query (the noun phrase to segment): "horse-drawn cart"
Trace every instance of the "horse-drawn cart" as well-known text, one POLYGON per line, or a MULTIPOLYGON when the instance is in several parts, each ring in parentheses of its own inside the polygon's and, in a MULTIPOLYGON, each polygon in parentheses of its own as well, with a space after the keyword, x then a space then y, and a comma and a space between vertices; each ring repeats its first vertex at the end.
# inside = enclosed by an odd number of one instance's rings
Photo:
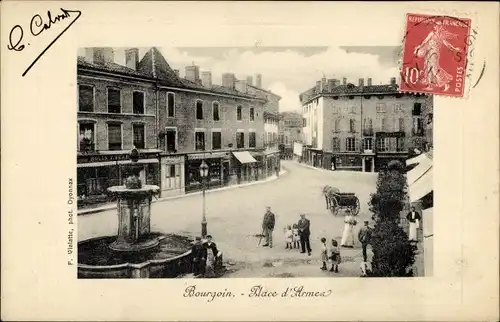
POLYGON ((340 209, 349 209, 353 215, 358 215, 360 208, 360 203, 358 197, 353 193, 343 193, 339 191, 339 189, 327 186, 323 188, 323 193, 325 197, 326 201, 327 209, 331 210, 332 214, 337 215, 340 209))

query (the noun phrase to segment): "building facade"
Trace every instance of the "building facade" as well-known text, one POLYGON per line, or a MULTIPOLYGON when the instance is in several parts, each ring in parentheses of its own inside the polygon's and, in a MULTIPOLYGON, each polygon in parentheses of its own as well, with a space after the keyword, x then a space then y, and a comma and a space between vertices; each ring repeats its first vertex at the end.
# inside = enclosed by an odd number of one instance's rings
POLYGON ((283 157, 287 159, 291 159, 293 155, 294 142, 303 143, 303 132, 304 120, 303 115, 297 112, 284 112, 280 114, 281 118, 280 137, 280 143, 283 157))
POLYGON ((305 123, 304 133, 306 146, 305 159, 314 166, 329 169, 340 169, 373 172, 385 167, 390 160, 406 160, 415 149, 424 149, 426 142, 424 127, 425 111, 433 99, 424 95, 403 93, 399 93, 395 78, 391 79, 389 84, 383 85, 373 85, 369 77, 365 85, 364 79, 359 79, 357 85, 343 81, 323 79, 317 82, 315 87, 301 94, 305 123))
POLYGON ((184 79, 180 77, 178 71, 171 68, 159 50, 152 48, 139 61, 139 50, 135 48, 125 50, 125 65, 116 64, 112 48, 88 48, 84 57, 78 57, 78 83, 79 93, 78 130, 78 186, 80 199, 95 200, 106 199, 107 186, 122 184, 130 150, 134 147, 139 150, 144 168, 141 174, 144 183, 160 185, 162 198, 202 189, 199 167, 204 159, 209 167, 208 189, 231 184, 257 180, 265 177, 264 163, 262 156, 265 150, 264 141, 264 105, 268 101, 254 95, 237 91, 234 74, 223 74, 223 85, 211 85, 211 74, 203 71, 200 75, 198 66, 186 66, 184 79))

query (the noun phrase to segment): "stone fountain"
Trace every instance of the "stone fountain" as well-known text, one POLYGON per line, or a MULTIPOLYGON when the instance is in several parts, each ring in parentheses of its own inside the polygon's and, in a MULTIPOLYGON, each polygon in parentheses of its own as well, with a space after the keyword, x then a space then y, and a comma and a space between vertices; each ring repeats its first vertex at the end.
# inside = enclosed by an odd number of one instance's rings
POLYGON ((129 174, 123 186, 115 186, 108 188, 109 193, 117 198, 118 222, 117 235, 100 237, 80 242, 78 246, 78 278, 137 278, 160 277, 174 277, 180 274, 187 273, 191 270, 191 239, 183 236, 151 232, 151 206, 153 196, 160 190, 159 186, 143 184, 139 178, 139 174, 143 167, 138 163, 139 155, 137 150, 133 149, 130 154, 131 165, 127 167, 129 174))

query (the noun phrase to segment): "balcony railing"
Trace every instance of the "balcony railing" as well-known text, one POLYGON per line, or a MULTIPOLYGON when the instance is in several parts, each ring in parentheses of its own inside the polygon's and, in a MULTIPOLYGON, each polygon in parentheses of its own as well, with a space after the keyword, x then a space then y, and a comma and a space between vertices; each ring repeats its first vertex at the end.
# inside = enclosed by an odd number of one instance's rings
POLYGON ((93 143, 88 143, 84 141, 81 141, 80 144, 78 153, 79 152, 84 153, 95 152, 95 144, 93 143))
POLYGON ((373 128, 366 128, 368 129, 363 129, 363 135, 366 136, 373 136, 374 134, 373 128))

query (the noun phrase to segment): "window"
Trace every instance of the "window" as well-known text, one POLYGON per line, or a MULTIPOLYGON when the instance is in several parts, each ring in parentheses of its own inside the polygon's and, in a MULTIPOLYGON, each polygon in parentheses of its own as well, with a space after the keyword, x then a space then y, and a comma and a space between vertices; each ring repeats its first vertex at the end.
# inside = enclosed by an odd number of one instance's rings
POLYGON ((350 119, 350 123, 349 121, 350 127, 350 132, 352 133, 356 132, 355 124, 355 120, 354 119, 350 119))
POLYGON ((221 148, 221 132, 212 132, 212 150, 220 150, 221 148))
POLYGON ((195 150, 200 151, 204 151, 205 149, 205 132, 201 131, 196 131, 195 134, 195 150))
POLYGON ((121 124, 117 124, 111 123, 109 124, 108 125, 108 149, 111 150, 121 150, 122 148, 122 133, 121 124))
POLYGON ((240 121, 242 120, 242 106, 238 105, 237 108, 237 120, 240 121))
POLYGON ((250 132, 249 135, 249 147, 254 148, 256 147, 256 133, 254 132, 250 132))
POLYGON ((249 117, 250 117, 250 121, 254 121, 254 108, 252 108, 254 107, 250 108, 249 117))
POLYGON ((420 117, 414 117, 413 120, 413 134, 416 135, 422 135, 424 134, 423 123, 423 119, 420 117))
POLYGON ((405 130, 405 125, 404 118, 399 118, 399 127, 398 125, 399 131, 404 132, 405 130))
POLYGON ((400 113, 404 111, 404 108, 402 104, 394 104, 394 113, 400 113))
POLYGON ((171 152, 175 153, 176 151, 176 129, 169 129, 167 128, 165 132, 166 132, 166 140, 165 144, 166 144, 165 148, 167 152, 171 152))
POLYGON ((144 114, 144 109, 145 101, 144 94, 143 92, 135 91, 133 93, 133 113, 136 114, 144 114))
POLYGON ((346 151, 351 152, 355 152, 356 150, 356 139, 353 137, 350 137, 346 138, 346 151))
POLYGON ((332 150, 337 152, 340 151, 340 139, 336 137, 334 137, 332 141, 332 150))
POLYGON ((412 112, 413 116, 420 116, 421 114, 421 105, 423 104, 419 103, 414 103, 413 110, 412 112))
POLYGON ((364 138, 363 141, 363 149, 366 150, 373 150, 373 138, 364 138))
POLYGON ((108 112, 111 113, 121 113, 121 91, 118 89, 107 88, 107 98, 108 112))
POLYGON ((385 132, 387 127, 386 123, 387 123, 385 118, 381 118, 380 121, 380 131, 384 132, 384 130, 385 132))
POLYGON ((203 120, 203 102, 199 100, 197 100, 196 103, 196 119, 199 120, 203 120))
POLYGON ((245 147, 244 140, 244 133, 242 132, 237 132, 237 138, 236 136, 237 142, 237 148, 240 149, 245 147))
POLYGON ((397 138, 397 148, 396 148, 398 152, 403 152, 405 149, 405 138, 397 138))
POLYGON ((377 151, 382 152, 387 152, 388 150, 388 146, 386 138, 377 138, 377 151))
POLYGON ((90 112, 94 111, 94 87, 89 85, 79 85, 79 111, 82 112, 90 112))
POLYGON ((386 107, 385 103, 377 103, 376 106, 376 112, 379 113, 385 113, 385 107, 386 107))
POLYGON ((180 165, 176 164, 172 164, 170 165, 166 165, 167 169, 166 170, 166 178, 173 178, 180 175, 180 165))
POLYGON ((94 151, 94 124, 92 123, 80 123, 79 128, 79 151, 81 152, 85 152, 94 151))
POLYGON ((213 120, 215 121, 219 121, 220 119, 219 103, 217 102, 213 102, 212 104, 213 116, 213 120))
POLYGON ((334 132, 340 132, 341 130, 340 126, 341 124, 341 120, 342 119, 339 118, 335 119, 334 128, 334 132))
POLYGON ((176 166, 175 164, 173 165, 169 165, 169 177, 175 177, 176 175, 176 166))
POLYGON ((145 126, 142 124, 133 124, 133 145, 138 149, 144 149, 145 147, 145 126))
POLYGON ((175 94, 173 93, 167 93, 167 117, 175 117, 175 94))
POLYGON ((354 114, 356 113, 356 106, 350 106, 349 109, 349 113, 354 114))

